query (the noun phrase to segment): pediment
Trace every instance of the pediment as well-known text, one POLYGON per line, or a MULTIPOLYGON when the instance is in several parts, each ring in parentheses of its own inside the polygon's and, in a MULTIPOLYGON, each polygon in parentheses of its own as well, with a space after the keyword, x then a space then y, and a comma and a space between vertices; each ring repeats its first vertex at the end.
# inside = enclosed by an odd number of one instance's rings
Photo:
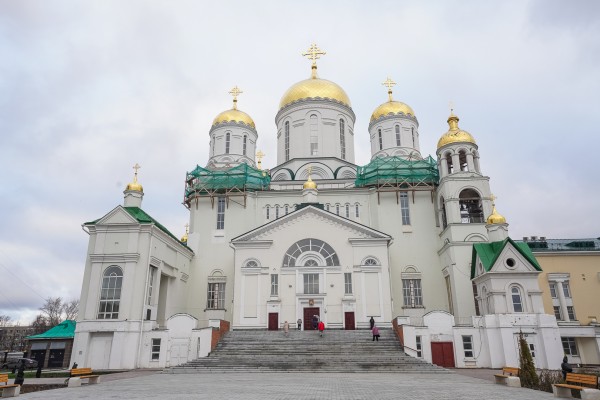
POLYGON ((501 273, 514 273, 539 272, 530 262, 527 258, 523 256, 511 242, 507 242, 505 247, 503 248, 490 270, 490 272, 501 273))
POLYGON ((95 225, 129 224, 136 223, 134 224, 140 223, 121 206, 117 206, 116 208, 112 210, 107 214, 95 222, 95 225))
POLYGON ((308 205, 276 220, 256 228, 237 237, 232 239, 232 243, 240 242, 268 240, 276 239, 280 232, 287 229, 301 229, 307 232, 314 232, 327 225, 332 226, 339 231, 349 238, 356 239, 368 239, 391 240, 391 236, 351 220, 339 216, 330 212, 322 210, 312 205, 308 205))

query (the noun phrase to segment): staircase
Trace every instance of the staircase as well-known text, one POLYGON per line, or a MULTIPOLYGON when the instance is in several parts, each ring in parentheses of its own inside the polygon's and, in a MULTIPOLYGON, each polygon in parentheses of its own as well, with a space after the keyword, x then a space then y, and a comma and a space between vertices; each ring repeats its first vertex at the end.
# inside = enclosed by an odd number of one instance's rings
POLYGON ((328 330, 320 337, 318 331, 303 331, 291 330, 286 337, 282 331, 232 331, 227 333, 210 356, 202 358, 165 370, 165 373, 211 373, 234 372, 388 372, 448 373, 447 370, 407 355, 402 351, 397 339, 391 329, 380 329, 381 337, 378 343, 373 341, 369 330, 344 331, 340 330, 328 330))

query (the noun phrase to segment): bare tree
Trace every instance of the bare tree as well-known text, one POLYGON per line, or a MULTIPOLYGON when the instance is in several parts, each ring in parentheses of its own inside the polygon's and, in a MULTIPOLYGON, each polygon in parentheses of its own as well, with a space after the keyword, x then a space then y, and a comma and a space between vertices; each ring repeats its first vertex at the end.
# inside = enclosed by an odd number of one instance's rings
POLYGON ((74 299, 72 300, 64 303, 63 306, 63 312, 66 320, 75 320, 78 314, 79 305, 79 301, 78 299, 74 299))
POLYGON ((45 317, 50 328, 55 326, 59 324, 62 320, 63 306, 62 297, 51 298, 53 297, 48 297, 44 305, 39 309, 42 313, 43 317, 45 317))
POLYGON ((4 315, 0 314, 0 327, 4 327, 9 326, 11 325, 10 320, 11 322, 11 317, 7 315, 4 315))
POLYGON ((49 329, 48 321, 46 317, 41 314, 39 314, 31 324, 31 325, 33 329, 33 334, 39 334, 43 333, 49 329))

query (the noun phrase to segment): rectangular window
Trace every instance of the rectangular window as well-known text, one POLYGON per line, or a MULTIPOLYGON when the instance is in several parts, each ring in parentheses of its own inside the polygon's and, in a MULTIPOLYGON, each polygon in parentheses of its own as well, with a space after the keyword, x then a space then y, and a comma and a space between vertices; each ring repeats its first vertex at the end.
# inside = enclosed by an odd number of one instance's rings
POLYGON ((247 148, 247 136, 244 135, 243 138, 243 155, 246 156, 247 148))
POLYGON ((229 154, 230 150, 230 132, 226 133, 226 137, 225 148, 226 146, 225 153, 228 154, 229 154))
POLYGON ((563 289, 564 294, 565 298, 571 298, 569 283, 568 281, 562 283, 563 289))
POLYGON ((304 294, 319 294, 319 274, 304 274, 304 294))
POLYGON ((278 274, 271 274, 271 296, 277 296, 278 294, 278 274))
POLYGON ((572 306, 567 306, 567 309, 569 320, 573 321, 577 320, 574 310, 574 307, 572 306))
POLYGON ((551 282, 549 285, 550 289, 550 293, 552 298, 555 299, 557 298, 556 282, 551 282))
POLYGON ((561 337, 562 344, 565 355, 578 356, 578 352, 575 338, 573 337, 561 337))
POLYGON ((286 121, 285 124, 284 142, 285 152, 285 161, 288 161, 290 158, 290 150, 289 152, 290 146, 290 138, 289 133, 290 135, 289 128, 289 121, 286 121))
POLYGON ((422 307, 423 303, 422 302, 421 279, 403 279, 403 291, 404 307, 411 308, 422 307))
POLYGON ((330 212, 328 211, 330 211, 330 206, 328 203, 326 206, 326 211, 330 212))
POLYGON ((553 306, 554 314, 557 320, 563 320, 560 306, 553 306))
POLYGON ((359 218, 359 204, 356 204, 355 207, 355 217, 358 218, 359 218))
POLYGON ((217 229, 220 230, 224 229, 225 208, 225 197, 220 196, 222 197, 218 197, 217 216, 217 229))
POLYGON ((351 294, 353 293, 352 288, 352 274, 350 273, 344 273, 345 287, 345 294, 351 294))
POLYGON ((396 144, 398 147, 401 146, 400 128, 397 124, 395 127, 396 139, 396 144))
POLYGON ((208 292, 207 309, 224 309, 225 291, 225 283, 218 282, 220 283, 208 283, 208 292))
POLYGON ((269 220, 270 218, 270 208, 268 205, 266 208, 266 219, 269 220))
POLYGON ((422 345, 421 336, 416 336, 416 349, 417 357, 420 358, 422 357, 422 345))
POLYGON ((380 128, 378 131, 379 150, 382 150, 383 148, 382 133, 380 128))
POLYGON ((409 204, 408 193, 406 192, 401 192, 400 195, 400 203, 401 207, 402 223, 404 225, 410 225, 410 219, 409 204))
POLYGON ((529 342, 529 346, 532 358, 535 358, 535 348, 534 344, 530 343, 529 342))
POLYGON ((311 147, 311 155, 313 156, 317 156, 318 154, 318 143, 316 142, 317 139, 316 137, 314 138, 311 138, 310 149, 311 147), (312 142, 313 139, 315 140, 315 142, 312 142))
POLYGON ((467 336, 463 335, 462 338, 463 343, 464 357, 469 358, 473 358, 473 340, 472 336, 467 336))
POLYGON ((345 217, 348 218, 350 217, 350 211, 349 204, 346 204, 345 209, 345 217))
POLYGON ((152 297, 155 280, 157 269, 156 267, 152 266, 150 266, 150 272, 148 280, 148 286, 147 299, 146 304, 148 305, 152 305, 152 297))
POLYGON ((158 361, 160 357, 160 351, 161 339, 159 338, 154 338, 152 339, 151 350, 151 360, 154 361, 158 361))

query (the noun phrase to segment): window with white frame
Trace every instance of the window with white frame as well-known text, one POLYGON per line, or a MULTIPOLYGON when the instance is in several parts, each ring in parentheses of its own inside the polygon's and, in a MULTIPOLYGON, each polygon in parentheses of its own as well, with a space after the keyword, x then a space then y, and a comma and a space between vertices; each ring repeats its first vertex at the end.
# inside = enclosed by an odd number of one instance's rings
POLYGON ((218 197, 217 208, 217 230, 221 230, 224 229, 225 209, 226 204, 225 201, 225 197, 221 196, 218 197))
POLYGON ((551 282, 549 283, 551 298, 555 299, 558 298, 557 293, 557 291, 556 286, 557 286, 556 282, 551 282))
POLYGON ((378 138, 379 146, 379 150, 382 150, 383 148, 383 144, 382 133, 381 129, 378 129, 378 138))
POLYGON ((230 132, 227 132, 226 134, 225 149, 225 153, 228 154, 229 154, 230 150, 230 140, 231 136, 230 132))
POLYGON ((288 213, 288 205, 285 205, 284 208, 284 214, 287 215, 288 213))
POLYGON ((571 294, 570 290, 569 281, 566 281, 562 283, 563 291, 565 298, 571 298, 571 294))
POLYGON ((304 275, 303 273, 304 287, 304 294, 319 294, 319 274, 317 273, 305 273, 304 275))
POLYGON ((120 299, 123 277, 123 272, 121 268, 117 266, 109 266, 104 272, 102 282, 99 306, 99 311, 97 317, 99 319, 118 319, 120 304, 120 299))
POLYGON ((415 349, 416 351, 416 357, 421 358, 422 356, 422 340, 421 336, 417 336, 415 337, 416 341, 415 349))
POLYGON ((473 358, 474 355, 473 350, 473 337, 469 335, 462 335, 463 349, 465 358, 473 358))
POLYGON ((317 115, 314 114, 310 116, 310 122, 309 126, 310 130, 310 145, 311 155, 313 156, 317 156, 318 154, 318 119, 317 115))
POLYGON ((511 296, 513 308, 513 312, 518 313, 523 312, 523 309, 522 296, 520 288, 516 286, 512 286, 510 290, 511 292, 511 296))
POLYGON ((377 260, 373 258, 368 258, 364 260, 363 265, 370 266, 377 266, 378 264, 377 260))
POLYGON ((400 192, 400 201, 402 220, 402 225, 411 225, 410 218, 409 201, 407 192, 400 192))
POLYGON ((563 320, 561 307, 559 306, 553 306, 554 315, 558 321, 562 321, 563 320))
POLYGON ((358 218, 359 218, 359 205, 357 202, 355 205, 355 217, 358 218))
POLYGON ((347 204, 345 206, 345 216, 346 218, 350 218, 350 206, 351 205, 347 204))
POLYGON ((401 146, 400 125, 395 125, 396 143, 397 146, 401 146))
POLYGON ((277 296, 278 294, 278 274, 271 274, 271 296, 277 296))
POLYGON ((340 141, 341 157, 344 161, 346 157, 345 134, 345 124, 343 119, 339 119, 340 129, 340 141))
POLYGON ((224 309, 225 299, 225 282, 208 282, 208 290, 207 309, 224 309))
POLYGON ((578 356, 579 356, 576 341, 577 340, 573 337, 561 337, 561 340, 564 352, 565 355, 578 356))
POLYGON ((246 156, 247 150, 247 135, 244 135, 243 138, 243 155, 246 156))
POLYGON ((258 261, 253 260, 249 260, 245 265, 244 267, 247 268, 258 268, 259 266, 257 262, 258 261))
POLYGON ((421 279, 402 279, 403 287, 403 294, 404 306, 407 308, 413 308, 422 307, 423 303, 422 294, 421 283, 421 279))
POLYGON ((578 320, 577 319, 575 314, 574 307, 572 306, 567 306, 567 311, 569 319, 569 320, 574 321, 578 320))
POLYGON ((289 121, 286 121, 284 131, 285 129, 284 138, 285 157, 285 161, 289 161, 290 157, 290 134, 289 121))
POLYGON ((161 338, 152 338, 151 349, 151 360, 154 361, 158 361, 160 357, 161 338))
POLYGON ((351 294, 353 293, 352 284, 352 273, 344 273, 345 289, 345 294, 351 294))
POLYGON ((336 204, 336 215, 339 215, 340 208, 339 204, 336 204))
POLYGON ((555 317, 560 321, 572 321, 577 320, 573 304, 573 301, 569 281, 569 273, 553 273, 548 275, 549 283, 548 281, 555 317))
POLYGON ((276 205, 275 208, 275 218, 278 219, 279 217, 279 205, 276 205))
POLYGON ((148 305, 152 305, 152 298, 155 282, 157 270, 157 268, 153 266, 150 266, 150 271, 148 279, 148 284, 147 295, 146 304, 148 305))
POLYGON ((270 218, 270 208, 268 205, 266 208, 266 219, 269 220, 270 218))

